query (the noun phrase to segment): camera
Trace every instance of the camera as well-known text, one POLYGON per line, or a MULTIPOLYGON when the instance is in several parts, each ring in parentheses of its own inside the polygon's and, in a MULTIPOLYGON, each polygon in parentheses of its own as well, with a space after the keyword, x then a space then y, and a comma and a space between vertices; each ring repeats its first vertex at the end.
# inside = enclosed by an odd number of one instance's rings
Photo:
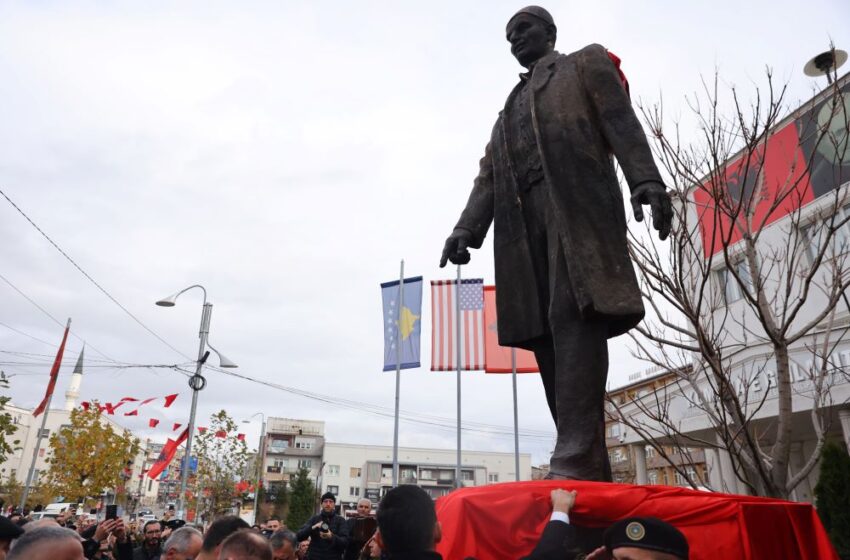
POLYGON ((326 523, 322 523, 321 527, 321 531, 324 532, 328 532, 329 530, 329 525, 326 523))

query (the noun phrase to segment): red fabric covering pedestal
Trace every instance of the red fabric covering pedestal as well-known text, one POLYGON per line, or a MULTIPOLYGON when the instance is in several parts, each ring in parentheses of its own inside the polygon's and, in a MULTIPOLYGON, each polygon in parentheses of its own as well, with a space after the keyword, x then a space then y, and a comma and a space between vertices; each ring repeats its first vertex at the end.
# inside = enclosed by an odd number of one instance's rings
POLYGON ((550 493, 555 487, 578 491, 577 502, 570 515, 571 523, 591 527, 606 527, 617 520, 631 516, 654 516, 671 523, 684 533, 690 543, 690 560, 725 559, 757 560, 762 559, 839 560, 812 505, 763 498, 715 493, 665 486, 643 486, 577 481, 547 481, 504 483, 458 490, 437 500, 436 509, 442 528, 443 538, 437 549, 445 560, 461 560, 470 556, 480 560, 518 559, 532 552, 551 513, 550 493))

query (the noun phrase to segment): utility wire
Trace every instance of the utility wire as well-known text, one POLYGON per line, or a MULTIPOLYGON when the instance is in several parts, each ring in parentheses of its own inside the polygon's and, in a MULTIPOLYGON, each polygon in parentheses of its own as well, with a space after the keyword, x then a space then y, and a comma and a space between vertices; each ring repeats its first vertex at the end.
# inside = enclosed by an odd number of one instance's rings
MULTIPOLYGON (((20 289, 4 276, 0 273, 0 278, 14 290, 54 322, 58 325, 64 328, 66 324, 61 322, 20 289)), ((90 347, 94 351, 110 361, 117 362, 117 361, 87 342, 82 338, 72 329, 68 331, 77 339, 90 347)), ((3 326, 46 344, 56 347, 58 346, 51 344, 13 328, 3 324, 3 326)))
POLYGON ((68 261, 88 280, 111 301, 115 304, 134 321, 149 333, 173 351, 187 359, 191 358, 173 346, 145 324, 123 305, 95 280, 84 270, 51 238, 0 188, 0 194, 68 261))
MULTIPOLYGON (((319 394, 258 379, 242 374, 210 366, 209 368, 220 373, 317 401, 366 413, 389 418, 394 417, 394 412, 387 407, 365 402, 345 399, 319 394)), ((456 420, 448 418, 404 411, 400 411, 400 418, 410 422, 443 428, 456 429, 456 420)), ((513 435, 513 428, 483 423, 466 422, 461 426, 464 431, 490 434, 513 435)), ((519 433, 525 438, 545 439, 549 440, 555 435, 550 432, 534 430, 527 430, 519 433)))

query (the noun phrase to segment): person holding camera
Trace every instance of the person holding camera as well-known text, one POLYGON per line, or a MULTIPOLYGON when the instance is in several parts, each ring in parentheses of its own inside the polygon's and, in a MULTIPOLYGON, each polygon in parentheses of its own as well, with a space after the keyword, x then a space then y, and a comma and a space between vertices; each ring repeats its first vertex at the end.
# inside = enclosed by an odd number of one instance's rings
POLYGON ((308 551, 308 559, 313 560, 340 560, 349 542, 347 527, 343 518, 336 514, 335 507, 336 498, 330 491, 322 496, 321 513, 312 517, 297 533, 298 540, 302 541, 310 537, 311 541, 308 551))

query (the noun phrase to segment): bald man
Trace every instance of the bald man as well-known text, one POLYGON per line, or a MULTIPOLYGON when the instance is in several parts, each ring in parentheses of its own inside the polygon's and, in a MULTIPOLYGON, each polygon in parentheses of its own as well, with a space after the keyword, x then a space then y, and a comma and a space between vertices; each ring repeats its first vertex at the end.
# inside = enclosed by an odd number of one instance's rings
POLYGON ((54 524, 41 526, 28 530, 20 537, 15 540, 6 560, 32 560, 39 559, 62 560, 85 560, 81 538, 76 532, 54 524))

